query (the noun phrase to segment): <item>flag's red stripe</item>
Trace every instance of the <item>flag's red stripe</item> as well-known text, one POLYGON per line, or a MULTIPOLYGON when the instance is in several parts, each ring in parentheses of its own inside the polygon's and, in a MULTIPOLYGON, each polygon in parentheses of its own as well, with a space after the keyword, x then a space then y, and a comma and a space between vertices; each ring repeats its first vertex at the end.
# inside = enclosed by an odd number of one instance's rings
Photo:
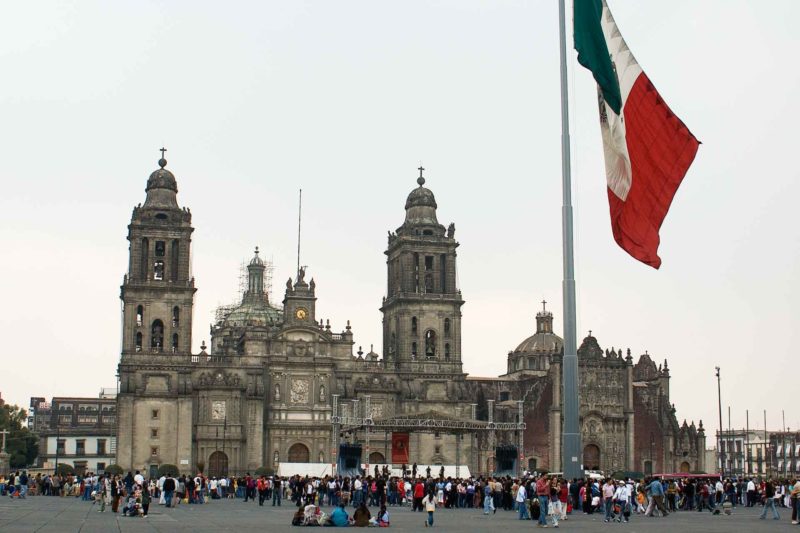
POLYGON ((613 234, 617 243, 633 257, 657 269, 662 262, 657 253, 660 240, 658 233, 674 196, 696 154, 699 143, 679 118, 670 110, 646 75, 642 73, 637 79, 624 105, 624 118, 626 126, 626 140, 632 167, 632 185, 624 203, 608 189, 613 234))

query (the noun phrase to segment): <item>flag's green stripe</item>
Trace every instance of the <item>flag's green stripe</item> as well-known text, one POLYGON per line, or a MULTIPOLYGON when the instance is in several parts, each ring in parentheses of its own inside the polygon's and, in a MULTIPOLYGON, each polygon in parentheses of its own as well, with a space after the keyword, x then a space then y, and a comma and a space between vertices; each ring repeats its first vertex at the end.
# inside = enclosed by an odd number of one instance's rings
POLYGON ((602 14, 602 0, 574 0, 574 44, 577 51, 579 63, 591 71, 596 81, 601 88, 605 101, 617 115, 621 114, 622 101, 619 83, 610 58, 608 47, 603 34, 600 22, 602 14))

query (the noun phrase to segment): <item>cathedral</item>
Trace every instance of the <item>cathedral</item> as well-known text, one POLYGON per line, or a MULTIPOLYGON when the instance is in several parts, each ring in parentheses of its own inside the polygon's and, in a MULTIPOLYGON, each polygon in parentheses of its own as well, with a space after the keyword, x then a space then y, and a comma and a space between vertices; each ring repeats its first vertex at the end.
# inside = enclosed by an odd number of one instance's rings
MULTIPOLYGON (((561 377, 562 339, 553 332, 553 315, 544 307, 536 316, 536 331, 507 355, 506 371, 498 377, 470 377, 462 370, 461 319, 464 300, 456 281, 457 243, 454 223, 446 227, 438 221, 436 200, 420 171, 416 187, 406 197, 404 222, 387 236, 387 288, 380 307, 383 317, 383 355, 357 350, 350 324, 337 331, 316 317, 316 283, 303 268, 287 280, 281 303, 271 301, 265 282, 266 265, 256 250, 247 267, 247 282, 238 304, 220 310, 212 327, 210 346, 202 345, 200 353, 192 353, 192 310, 196 286, 190 272, 191 210, 178 204, 176 180, 163 157, 147 181, 145 202, 134 208, 128 229, 129 263, 121 288, 123 306, 122 351, 118 368, 120 386, 117 401, 117 462, 123 469, 155 472, 161 464, 174 464, 183 474, 202 470, 210 475, 241 474, 261 468, 272 470, 282 463, 336 463, 337 443, 354 435, 335 429, 336 411, 369 404, 369 420, 408 419, 515 422, 525 422, 521 436, 509 431, 469 434, 445 431, 411 431, 407 436, 408 464, 467 465, 474 474, 495 471, 495 445, 519 443, 522 469, 560 471, 561 377)), ((584 468, 608 471, 704 471, 705 436, 702 424, 679 425, 669 397, 669 371, 666 360, 658 366, 647 352, 635 361, 629 350, 602 349, 591 331, 578 350, 580 370, 580 411, 584 468)), ((363 461, 372 465, 391 462, 392 432, 372 431, 363 461)))

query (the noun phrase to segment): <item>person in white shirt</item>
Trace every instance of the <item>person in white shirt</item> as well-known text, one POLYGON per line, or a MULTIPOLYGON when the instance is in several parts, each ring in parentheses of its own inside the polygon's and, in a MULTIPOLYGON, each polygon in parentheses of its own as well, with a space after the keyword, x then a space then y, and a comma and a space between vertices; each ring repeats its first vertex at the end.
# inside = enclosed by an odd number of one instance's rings
POLYGON ((519 520, 528 520, 529 518, 527 507, 527 492, 524 483, 520 483, 515 500, 517 503, 519 514, 519 520))
POLYGON ((137 471, 134 477, 134 481, 135 483, 141 485, 139 486, 143 486, 144 480, 144 476, 138 471, 137 471))
POLYGON ((618 522, 628 522, 630 514, 630 503, 631 493, 629 488, 624 481, 620 480, 614 493, 613 500, 620 508, 620 514, 614 520, 618 522))
POLYGON ((754 481, 750 478, 747 483, 746 492, 747 490, 747 497, 746 506, 751 507, 755 505, 756 501, 756 487, 754 481))

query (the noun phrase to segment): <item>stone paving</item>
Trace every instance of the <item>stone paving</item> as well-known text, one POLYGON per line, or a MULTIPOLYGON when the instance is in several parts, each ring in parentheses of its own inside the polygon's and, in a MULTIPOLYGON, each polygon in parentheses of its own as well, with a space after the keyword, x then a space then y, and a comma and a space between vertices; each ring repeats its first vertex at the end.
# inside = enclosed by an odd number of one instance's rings
MULTIPOLYGON (((130 518, 112 514, 109 507, 105 513, 98 513, 98 507, 75 498, 31 497, 24 500, 0 499, 0 531, 82 532, 145 531, 173 532, 180 531, 208 532, 299 531, 289 525, 294 508, 289 506, 275 508, 237 500, 214 501, 203 505, 181 505, 170 510, 154 504, 148 518, 130 518)), ((737 508, 732 516, 713 516, 709 513, 685 512, 674 513, 664 518, 649 518, 634 516, 629 524, 605 524, 600 515, 573 514, 558 530, 591 531, 621 530, 630 533, 653 531, 676 533, 745 531, 750 532, 773 531, 800 531, 799 526, 790 525, 790 511, 781 508, 781 521, 757 519, 761 509, 737 508)), ((538 529, 533 522, 516 520, 516 513, 501 511, 485 517, 480 510, 465 509, 457 510, 442 509, 435 512, 435 527, 444 531, 458 531, 519 530, 538 529)), ((393 531, 418 531, 424 529, 424 513, 413 513, 407 508, 389 508, 393 531)))

